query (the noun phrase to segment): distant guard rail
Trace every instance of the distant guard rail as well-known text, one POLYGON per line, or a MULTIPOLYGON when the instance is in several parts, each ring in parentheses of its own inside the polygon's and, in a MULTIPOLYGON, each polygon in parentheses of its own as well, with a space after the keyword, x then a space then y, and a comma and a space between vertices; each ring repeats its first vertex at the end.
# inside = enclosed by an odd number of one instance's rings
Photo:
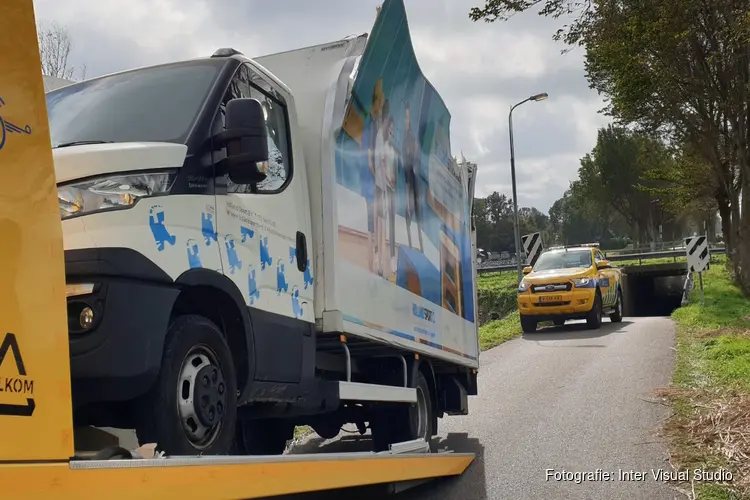
MULTIPOLYGON (((615 254, 609 255, 605 252, 605 256, 612 262, 618 262, 635 260, 639 260, 639 265, 645 260, 664 258, 673 258, 675 262, 678 257, 687 257, 684 248, 675 250, 646 252, 635 254, 615 254)), ((495 261, 485 261, 477 265, 477 273, 481 274, 486 273, 508 271, 512 271, 516 269, 515 263, 497 265, 495 261)), ((724 254, 726 251, 725 247, 713 247, 709 249, 711 254, 724 254)))

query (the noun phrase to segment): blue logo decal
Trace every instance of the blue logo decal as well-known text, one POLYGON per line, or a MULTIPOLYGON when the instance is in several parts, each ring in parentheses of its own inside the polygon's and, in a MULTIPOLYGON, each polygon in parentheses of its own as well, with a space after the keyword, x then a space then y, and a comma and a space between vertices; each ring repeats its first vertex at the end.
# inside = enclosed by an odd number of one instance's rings
POLYGON ((231 235, 226 235, 224 239, 225 239, 225 245, 227 253, 227 258, 230 269, 230 274, 234 274, 236 270, 242 268, 242 262, 239 258, 236 251, 235 246, 235 241, 231 235))
POLYGON ((215 231, 213 221, 213 214, 202 212, 201 216, 202 228, 202 233, 204 237, 206 245, 209 246, 211 245, 211 240, 217 241, 217 234, 215 231))
POLYGON ((271 266, 273 261, 270 255, 268 248, 268 238, 267 236, 260 239, 260 260, 261 270, 265 270, 266 266, 271 266))
POLYGON ((289 257, 290 255, 289 263, 292 264, 294 263, 296 255, 296 248, 294 247, 289 247, 289 257))
POLYGON ((165 214, 161 205, 153 205, 149 212, 149 225, 150 227, 159 252, 163 251, 165 247, 165 243, 168 243, 173 246, 176 241, 176 237, 170 234, 168 230, 164 224, 165 220, 165 214))
POLYGON ((277 295, 281 295, 281 291, 286 292, 288 291, 288 284, 285 278, 285 267, 283 263, 282 264, 280 258, 277 263, 277 295))
POLYGON ((303 314, 302 304, 307 303, 305 302, 300 303, 299 298, 299 288, 296 286, 294 286, 293 289, 291 301, 292 301, 292 305, 293 313, 295 318, 301 318, 303 314))
POLYGON ((240 231, 241 236, 241 240, 244 244, 246 242, 248 238, 252 239, 254 236, 254 232, 252 229, 245 226, 241 226, 240 231))
MULTIPOLYGON (((0 115, 0 151, 4 146, 7 138, 7 134, 18 133, 22 133, 28 135, 32 134, 32 128, 28 124, 23 127, 18 126, 5 120, 0 115)), ((4 100, 0 97, 0 107, 4 106, 5 104, 4 100)))
POLYGON ((436 322, 435 318, 434 311, 428 309, 413 302, 412 307, 412 312, 414 316, 420 319, 425 320, 432 323, 436 322))
POLYGON ((249 301, 252 306, 255 300, 259 300, 260 292, 257 286, 256 277, 256 270, 251 266, 250 270, 248 274, 249 296, 249 301))
POLYGON ((306 290, 309 286, 313 284, 313 277, 311 271, 310 263, 310 259, 307 259, 307 263, 306 268, 304 274, 304 287, 306 290))
POLYGON ((190 238, 187 242, 187 253, 189 265, 190 269, 197 268, 201 268, 202 266, 199 255, 199 246, 197 242, 190 238))

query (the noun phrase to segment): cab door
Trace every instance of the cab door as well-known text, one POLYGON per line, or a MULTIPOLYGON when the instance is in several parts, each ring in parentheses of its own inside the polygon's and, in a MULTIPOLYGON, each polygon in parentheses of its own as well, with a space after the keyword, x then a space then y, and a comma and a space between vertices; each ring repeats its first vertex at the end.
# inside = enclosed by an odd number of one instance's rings
POLYGON ((222 128, 226 104, 234 98, 253 98, 259 100, 264 108, 268 138, 269 160, 261 166, 268 177, 257 185, 234 184, 228 176, 217 177, 216 196, 216 242, 220 248, 224 275, 233 281, 242 293, 249 308, 253 330, 255 357, 255 379, 260 381, 292 383, 301 382, 304 346, 315 340, 311 337, 314 327, 311 223, 303 156, 292 148, 294 126, 290 116, 291 96, 272 82, 266 80, 246 62, 238 68, 220 107, 214 127, 216 132, 222 128))
POLYGON ((594 259, 597 269, 597 278, 602 296, 603 306, 607 307, 614 306, 616 302, 616 292, 617 288, 616 273, 612 268, 599 269, 601 261, 607 260, 606 259, 599 249, 594 251, 594 259))

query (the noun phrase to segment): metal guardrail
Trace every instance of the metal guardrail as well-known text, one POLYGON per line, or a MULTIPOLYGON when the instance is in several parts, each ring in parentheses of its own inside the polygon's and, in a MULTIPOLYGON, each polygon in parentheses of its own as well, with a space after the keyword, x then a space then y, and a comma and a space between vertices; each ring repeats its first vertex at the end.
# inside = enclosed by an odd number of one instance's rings
MULTIPOLYGON (((664 258, 673 258, 675 262, 678 257, 687 257, 684 249, 675 250, 648 252, 633 254, 627 254, 607 255, 607 252, 603 252, 609 261, 614 262, 620 262, 625 261, 638 260, 640 265, 645 260, 664 258)), ((497 265, 495 261, 486 261, 477 265, 477 273, 480 274, 493 272, 512 271, 517 269, 515 263, 497 265)), ((709 249, 711 254, 722 254, 726 252, 725 247, 714 247, 709 249)))

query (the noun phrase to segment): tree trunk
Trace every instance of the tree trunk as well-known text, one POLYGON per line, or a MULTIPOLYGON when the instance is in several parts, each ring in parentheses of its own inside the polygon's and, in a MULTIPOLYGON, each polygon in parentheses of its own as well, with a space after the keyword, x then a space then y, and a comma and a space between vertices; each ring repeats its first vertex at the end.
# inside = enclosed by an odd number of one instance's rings
POLYGON ((728 258, 726 262, 727 269, 731 271, 732 267, 731 260, 730 258, 732 254, 732 243, 733 241, 731 237, 732 230, 731 219, 731 211, 728 200, 726 196, 717 197, 718 206, 721 219, 721 225, 723 238, 726 254, 728 258))
POLYGON ((739 241, 736 247, 735 255, 738 255, 738 264, 735 264, 739 284, 743 292, 746 296, 750 296, 750 199, 750 179, 746 178, 743 182, 742 195, 742 217, 739 217, 739 230, 740 236, 739 241))
POLYGON ((708 242, 712 245, 716 243, 716 223, 715 214, 709 214, 706 218, 705 226, 706 228, 706 234, 708 242))
POLYGON ((731 209, 731 232, 730 230, 732 245, 732 251, 730 255, 728 252, 727 256, 732 262, 732 267, 735 279, 739 279, 739 275, 740 259, 739 250, 741 246, 740 229, 740 217, 739 200, 736 199, 732 201, 731 209))

